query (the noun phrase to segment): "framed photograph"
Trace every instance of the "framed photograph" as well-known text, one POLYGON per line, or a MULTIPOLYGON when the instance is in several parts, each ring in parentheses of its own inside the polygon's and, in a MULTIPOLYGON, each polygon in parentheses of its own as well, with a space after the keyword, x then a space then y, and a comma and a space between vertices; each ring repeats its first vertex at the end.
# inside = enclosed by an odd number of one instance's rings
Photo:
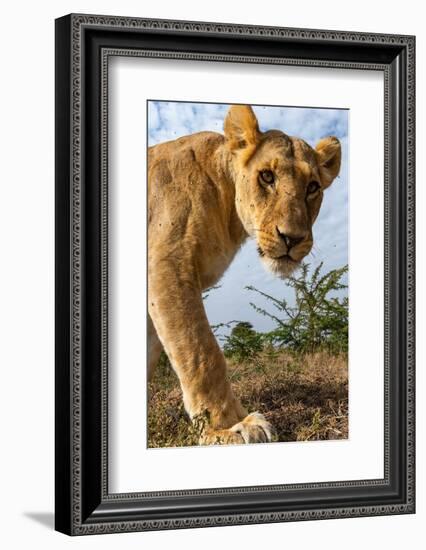
POLYGON ((73 535, 415 513, 414 401, 414 319, 415 37, 390 35, 72 14, 56 20, 56 519, 56 530, 73 535))

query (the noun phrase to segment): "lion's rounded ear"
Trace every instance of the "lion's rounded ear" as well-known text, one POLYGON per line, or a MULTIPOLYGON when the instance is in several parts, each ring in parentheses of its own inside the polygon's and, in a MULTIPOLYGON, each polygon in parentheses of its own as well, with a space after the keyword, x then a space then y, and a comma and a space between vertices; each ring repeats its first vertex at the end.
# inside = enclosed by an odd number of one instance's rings
POLYGON ((340 171, 341 161, 341 145, 339 141, 336 137, 327 137, 320 140, 316 146, 316 151, 318 157, 321 181, 324 188, 327 188, 333 181, 340 171))
POLYGON ((233 151, 239 150, 245 150, 253 152, 259 141, 260 133, 257 119, 252 108, 248 105, 234 105, 230 107, 224 123, 224 132, 228 148, 233 151))

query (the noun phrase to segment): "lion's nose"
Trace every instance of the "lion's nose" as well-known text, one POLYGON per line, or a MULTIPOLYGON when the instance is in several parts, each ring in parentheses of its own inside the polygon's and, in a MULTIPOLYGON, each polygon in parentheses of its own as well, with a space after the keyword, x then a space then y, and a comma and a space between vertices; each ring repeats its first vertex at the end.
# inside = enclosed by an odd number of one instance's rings
POLYGON ((277 226, 276 230, 281 239, 283 239, 286 245, 289 250, 304 240, 304 235, 286 234, 280 231, 280 230, 277 226))

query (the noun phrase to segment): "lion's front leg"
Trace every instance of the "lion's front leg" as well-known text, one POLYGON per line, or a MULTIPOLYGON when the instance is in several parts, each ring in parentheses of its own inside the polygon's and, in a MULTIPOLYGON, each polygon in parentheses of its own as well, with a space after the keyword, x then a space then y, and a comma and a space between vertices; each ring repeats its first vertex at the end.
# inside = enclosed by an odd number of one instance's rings
POLYGON ((149 312, 159 337, 181 384, 185 408, 200 434, 200 444, 231 444, 271 441, 271 426, 260 413, 253 413, 249 415, 233 393, 228 379, 225 358, 211 330, 205 312, 199 288, 192 282, 178 277, 173 269, 163 262, 149 277, 149 312), (163 284, 166 279, 168 284, 163 284))

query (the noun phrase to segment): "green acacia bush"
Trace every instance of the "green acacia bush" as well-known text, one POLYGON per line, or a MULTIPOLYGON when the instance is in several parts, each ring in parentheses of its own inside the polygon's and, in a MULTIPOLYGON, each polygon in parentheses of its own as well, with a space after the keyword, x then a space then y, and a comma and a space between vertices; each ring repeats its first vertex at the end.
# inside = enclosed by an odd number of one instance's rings
POLYGON ((250 304, 257 312, 273 320, 276 326, 271 332, 263 334, 263 344, 268 343, 275 347, 284 348, 302 353, 313 352, 319 350, 325 350, 331 353, 348 352, 348 300, 346 296, 342 298, 335 295, 336 291, 346 289, 347 285, 342 282, 342 278, 348 271, 348 265, 322 274, 323 263, 321 263, 310 273, 310 264, 302 264, 301 269, 294 275, 286 278, 286 284, 294 289, 295 295, 294 305, 290 305, 285 299, 278 299, 252 286, 245 287, 249 290, 257 293, 267 299, 276 310, 276 314, 258 306, 252 302, 250 304))
POLYGON ((247 322, 239 322, 232 328, 230 336, 225 337, 225 342, 223 348, 224 353, 226 357, 231 357, 239 361, 255 357, 264 347, 262 334, 255 331, 251 323, 247 322))

